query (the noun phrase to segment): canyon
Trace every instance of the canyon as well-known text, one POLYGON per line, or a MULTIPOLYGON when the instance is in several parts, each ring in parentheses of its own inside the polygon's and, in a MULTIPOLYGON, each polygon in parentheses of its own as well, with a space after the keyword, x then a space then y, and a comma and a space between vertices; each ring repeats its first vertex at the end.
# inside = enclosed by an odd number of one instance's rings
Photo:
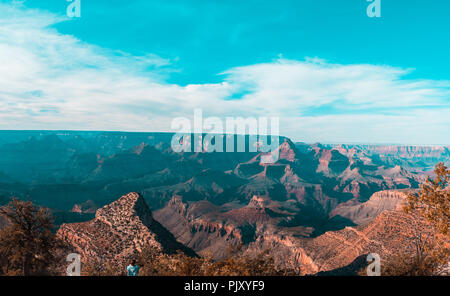
POLYGON ((410 252, 417 230, 424 235, 433 232, 433 228, 425 221, 419 223, 400 209, 406 196, 404 192, 392 190, 375 193, 369 200, 358 207, 342 207, 339 211, 348 213, 352 220, 360 223, 335 231, 328 231, 316 237, 308 237, 306 230, 298 227, 290 228, 276 227, 278 219, 266 206, 266 201, 262 198, 254 196, 246 207, 226 212, 217 212, 217 208, 209 207, 209 216, 206 203, 189 206, 178 196, 174 196, 167 207, 152 214, 142 196, 135 192, 122 196, 116 201, 97 210, 95 218, 89 222, 62 224, 56 235, 72 246, 84 261, 110 262, 118 266, 125 266, 130 258, 135 258, 145 247, 151 247, 165 254, 173 254, 180 251, 190 256, 207 256, 217 260, 237 255, 237 253, 228 253, 233 246, 240 245, 239 255, 255 256, 268 250, 275 260, 276 266, 297 270, 300 275, 348 275, 355 274, 366 265, 365 259, 369 253, 378 253, 383 260, 389 256, 401 252, 410 252), (214 217, 210 215, 212 210, 216 210, 214 217))
POLYGON ((281 136, 278 149, 279 159, 274 163, 261 163, 262 153, 248 152, 205 153, 201 152, 174 152, 170 145, 172 133, 161 133, 2 131, 0 137, 0 206, 6 204, 11 196, 29 200, 38 205, 50 208, 54 216, 58 236, 68 242, 86 258, 95 258, 122 264, 149 244, 165 254, 180 251, 193 256, 207 256, 217 260, 233 256, 234 249, 239 245, 241 254, 254 255, 269 249, 278 265, 297 269, 301 274, 352 273, 361 266, 358 258, 372 252, 385 256, 402 247, 406 247, 410 238, 408 217, 399 210, 406 194, 420 185, 428 177, 433 166, 440 161, 448 164, 449 156, 448 147, 414 147, 359 145, 339 145, 295 143, 281 136))

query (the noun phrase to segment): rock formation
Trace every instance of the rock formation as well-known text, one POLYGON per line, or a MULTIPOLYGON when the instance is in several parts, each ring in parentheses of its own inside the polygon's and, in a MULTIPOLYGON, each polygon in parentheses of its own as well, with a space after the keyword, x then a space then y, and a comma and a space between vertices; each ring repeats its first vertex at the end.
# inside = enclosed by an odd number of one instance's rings
POLYGON ((385 190, 374 193, 370 199, 366 203, 351 205, 343 204, 336 208, 330 215, 331 217, 336 216, 340 216, 348 219, 359 225, 367 223, 371 221, 377 217, 380 213, 386 210, 392 210, 399 209, 405 200, 407 192, 400 190, 385 190))
POLYGON ((8 224, 8 220, 2 215, 0 215, 0 229, 1 229, 7 226, 8 224))
POLYGON ((63 224, 58 231, 57 235, 62 239, 72 245, 81 256, 83 260, 92 259, 96 259, 102 262, 108 261, 118 264, 125 264, 127 260, 133 257, 147 247, 151 247, 165 253, 172 254, 180 251, 192 256, 196 256, 194 252, 176 241, 172 234, 163 227, 154 219, 150 210, 142 196, 137 193, 130 193, 123 196, 116 201, 102 208, 98 209, 94 219, 87 222, 79 223, 63 224))
POLYGON ((318 272, 330 271, 343 268, 351 264, 359 257, 366 257, 370 253, 377 253, 380 257, 382 263, 389 256, 395 254, 405 254, 413 251, 413 241, 418 232, 425 236, 429 233, 433 233, 432 227, 424 221, 418 223, 410 216, 400 211, 386 210, 369 223, 361 226, 353 227, 347 227, 339 231, 331 231, 311 240, 304 240, 302 244, 302 248, 312 261, 318 272))
POLYGON ((174 197, 167 207, 156 212, 157 216, 167 228, 173 232, 176 238, 202 255, 208 255, 217 259, 231 255, 225 252, 226 248, 233 245, 242 244, 244 254, 255 255, 268 249, 278 265, 298 269, 303 274, 313 274, 333 271, 337 274, 349 274, 357 272, 365 263, 365 256, 370 253, 378 253, 382 259, 396 252, 409 250, 416 230, 424 234, 433 231, 424 220, 417 225, 410 216, 403 213, 401 207, 406 195, 404 191, 392 191, 376 192, 366 203, 343 206, 335 210, 332 215, 345 217, 359 225, 345 227, 337 231, 328 231, 316 237, 308 237, 311 231, 306 227, 280 227, 280 211, 262 197, 254 196, 247 206, 219 213, 218 207, 205 202, 188 204, 179 196, 174 197))

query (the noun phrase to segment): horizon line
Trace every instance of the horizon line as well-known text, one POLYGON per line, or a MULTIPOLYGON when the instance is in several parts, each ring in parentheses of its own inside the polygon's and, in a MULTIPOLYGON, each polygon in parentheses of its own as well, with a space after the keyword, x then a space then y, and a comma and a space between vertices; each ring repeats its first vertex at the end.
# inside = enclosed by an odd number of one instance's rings
MULTIPOLYGON (((411 144, 399 143, 377 142, 354 142, 350 141, 346 142, 328 141, 321 141, 307 142, 296 140, 288 136, 278 135, 279 137, 288 139, 295 144, 302 144, 313 145, 317 144, 328 145, 361 145, 384 146, 406 146, 429 147, 449 147, 450 144, 411 144)), ((170 131, 131 131, 109 130, 80 130, 48 129, 49 130, 43 129, 0 129, 0 133, 3 132, 62 132, 82 132, 89 133, 87 132, 98 133, 131 133, 135 134, 142 133, 150 133, 171 134, 175 134, 178 132, 170 131)), ((248 134, 239 134, 235 133, 234 135, 250 135, 248 134)), ((223 133, 223 135, 228 135, 228 133, 223 133)), ((273 136, 271 135, 264 135, 267 136, 273 136)))

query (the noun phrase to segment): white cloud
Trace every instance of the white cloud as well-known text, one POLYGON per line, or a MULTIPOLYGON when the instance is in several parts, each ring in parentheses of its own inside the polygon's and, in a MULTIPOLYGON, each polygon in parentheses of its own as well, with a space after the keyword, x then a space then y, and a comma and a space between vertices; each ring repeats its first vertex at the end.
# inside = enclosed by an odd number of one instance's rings
POLYGON ((438 110, 428 110, 420 109, 411 111, 399 112, 395 115, 377 114, 343 115, 326 115, 314 117, 309 116, 298 118, 295 130, 288 122, 285 122, 285 135, 292 136, 300 133, 302 136, 301 140, 307 142, 361 143, 401 144, 420 145, 448 145, 450 142, 450 116, 450 108, 446 107, 438 110))
POLYGON ((165 82, 166 73, 174 70, 171 65, 171 61, 150 53, 141 57, 135 57, 125 53, 109 51, 57 32, 52 25, 67 19, 37 10, 26 10, 0 4, 0 129, 70 129, 93 130, 169 131, 171 119, 178 116, 192 116, 194 108, 202 108, 205 116, 280 116, 281 132, 298 140, 308 141, 449 143, 450 122, 448 118, 450 81, 412 80, 404 77, 413 70, 380 65, 347 65, 331 64, 316 58, 297 61, 280 58, 269 63, 234 68, 222 73, 223 82, 215 84, 194 84, 182 86, 165 82), (240 99, 231 99, 242 94, 240 99))

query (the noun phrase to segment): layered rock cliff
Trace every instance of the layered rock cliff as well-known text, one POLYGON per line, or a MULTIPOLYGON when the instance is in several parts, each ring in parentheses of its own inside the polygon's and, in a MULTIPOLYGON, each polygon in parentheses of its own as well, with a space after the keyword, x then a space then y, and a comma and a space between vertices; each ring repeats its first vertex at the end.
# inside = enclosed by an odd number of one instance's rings
POLYGON ((383 259, 396 252, 409 252, 415 234, 418 230, 423 234, 432 233, 432 228, 424 221, 418 224, 410 216, 403 213, 401 208, 407 192, 391 190, 375 193, 367 202, 360 204, 350 204, 337 208, 331 216, 340 216, 354 222, 353 226, 347 226, 337 231, 328 231, 316 237, 310 237, 311 231, 308 227, 284 227, 280 225, 283 215, 270 201, 262 197, 254 196, 247 206, 226 211, 222 208, 222 212, 218 214, 218 207, 208 203, 187 203, 179 196, 174 197, 166 208, 156 212, 156 216, 162 221, 163 225, 172 231, 176 238, 202 255, 207 255, 219 259, 230 255, 225 251, 232 245, 242 245, 243 254, 255 255, 267 250, 272 254, 277 265, 297 269, 303 274, 314 274, 333 271, 337 274, 355 273, 364 265, 367 254, 376 252, 383 259))
MULTIPOLYGON (((342 269, 351 264, 358 258, 363 258, 363 264, 368 254, 375 253, 380 256, 382 264, 390 255, 397 254, 405 254, 414 252, 414 240, 418 233, 421 233, 424 237, 433 233, 433 229, 425 220, 419 223, 410 216, 400 211, 388 210, 382 213, 369 223, 361 226, 353 227, 347 227, 339 231, 328 232, 316 238, 302 241, 302 248, 309 256, 320 272, 324 272, 342 269)), ((350 272, 357 272, 361 265, 350 272)), ((347 269, 346 274, 350 273, 347 269)))
POLYGON ((409 146, 387 145, 325 145, 328 147, 333 147, 346 155, 357 156, 362 158, 366 157, 370 157, 381 163, 392 166, 399 165, 407 169, 419 171, 430 171, 440 161, 448 164, 450 161, 450 146, 409 146))
POLYGON ((392 210, 399 209, 405 200, 407 195, 407 191, 397 190, 385 190, 374 193, 368 201, 364 203, 360 204, 343 204, 336 208, 330 215, 332 217, 336 216, 340 216, 348 219, 358 225, 364 224, 369 222, 376 218, 379 214, 386 210, 392 210))

